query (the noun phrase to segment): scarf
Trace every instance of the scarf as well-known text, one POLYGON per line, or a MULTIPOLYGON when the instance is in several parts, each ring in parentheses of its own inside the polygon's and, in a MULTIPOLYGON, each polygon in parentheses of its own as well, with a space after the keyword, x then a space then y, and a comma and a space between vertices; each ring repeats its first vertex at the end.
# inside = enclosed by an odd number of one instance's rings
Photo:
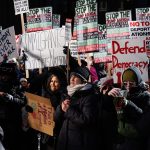
POLYGON ((67 86, 68 95, 71 96, 77 91, 84 87, 87 83, 85 84, 80 84, 76 85, 73 87, 67 86))

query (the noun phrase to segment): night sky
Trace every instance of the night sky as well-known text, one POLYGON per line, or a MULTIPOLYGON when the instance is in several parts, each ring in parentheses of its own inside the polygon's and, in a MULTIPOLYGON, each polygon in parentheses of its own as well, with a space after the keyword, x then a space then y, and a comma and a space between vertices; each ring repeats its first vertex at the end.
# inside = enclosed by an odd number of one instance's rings
MULTIPOLYGON (((150 0, 101 0, 97 0, 99 6, 98 11, 98 21, 99 23, 104 24, 105 22, 105 13, 111 11, 127 10, 131 9, 132 11, 132 19, 135 19, 135 8, 150 7, 150 0), (100 10, 100 6, 103 2, 104 5, 106 1, 107 1, 107 7, 105 11, 104 10, 100 10), (121 1, 123 1, 123 8, 121 8, 121 1)), ((64 25, 65 23, 65 19, 68 18, 72 18, 72 20, 74 16, 75 6, 76 0, 28 0, 29 2, 29 8, 33 8, 44 7, 52 6, 53 8, 53 13, 62 15, 61 16, 61 25, 64 25)), ((4 29, 11 26, 14 26, 16 34, 21 34, 21 24, 20 15, 15 15, 14 6, 13 0, 2 0, 0 6, 0 26, 4 29)), ((24 18, 26 18, 25 15, 24 13, 24 18)))
MULTIPOLYGON (((53 13, 56 13, 61 15, 61 25, 64 25, 66 17, 73 18, 74 15, 75 3, 76 0, 28 0, 29 2, 29 8, 33 8, 44 7, 52 6, 53 8, 53 13)), ((15 30, 16 34, 21 34, 21 24, 20 15, 15 15, 14 5, 13 0, 1 0, 4 2, 1 2, 0 7, 0 26, 4 29, 8 27, 13 26, 15 27, 15 30)), ((26 17, 24 13, 24 15, 24 20, 26 17)), ((25 21, 26 23, 26 20, 25 21)))

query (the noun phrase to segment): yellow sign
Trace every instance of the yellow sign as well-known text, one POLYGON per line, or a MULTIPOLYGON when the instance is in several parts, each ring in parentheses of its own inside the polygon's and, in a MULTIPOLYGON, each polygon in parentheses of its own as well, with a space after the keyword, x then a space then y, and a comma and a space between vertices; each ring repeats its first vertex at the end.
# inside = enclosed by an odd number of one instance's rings
POLYGON ((53 119, 54 109, 51 104, 50 100, 47 98, 46 98, 36 95, 29 93, 26 92, 25 94, 27 98, 28 102, 28 106, 29 105, 33 108, 33 112, 31 113, 29 113, 28 118, 30 127, 34 129, 47 134, 53 136, 53 131, 55 123, 54 123, 53 119))

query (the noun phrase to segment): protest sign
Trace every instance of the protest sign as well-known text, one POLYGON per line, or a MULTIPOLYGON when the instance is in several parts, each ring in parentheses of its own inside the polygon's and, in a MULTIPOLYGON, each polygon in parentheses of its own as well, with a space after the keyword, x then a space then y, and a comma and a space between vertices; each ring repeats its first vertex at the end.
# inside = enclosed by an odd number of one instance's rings
POLYGON ((53 29, 58 28, 60 28, 60 15, 58 14, 52 14, 52 24, 53 28, 52 26, 53 29))
POLYGON ((21 14, 29 12, 29 7, 28 0, 14 0, 15 16, 16 15, 21 14))
POLYGON ((38 8, 30 9, 30 10, 27 14, 26 12, 27 26, 27 32, 31 32, 45 30, 52 29, 52 7, 41 7, 43 8, 38 8))
POLYGON ((112 52, 112 47, 111 42, 113 39, 128 38, 129 36, 129 28, 128 21, 132 20, 131 19, 131 10, 126 10, 126 11, 110 12, 106 13, 106 21, 107 35, 107 39, 108 53, 111 54, 112 52))
POLYGON ((6 55, 8 59, 14 58, 15 56, 15 59, 18 55, 16 48, 15 34, 14 27, 10 27, 10 28, 5 29, 1 31, 0 32, 0 61, 1 63, 6 55))
POLYGON ((26 67, 26 69, 32 69, 39 68, 56 66, 61 65, 65 65, 66 63, 66 56, 67 55, 63 54, 63 47, 65 44, 65 28, 63 27, 61 28, 59 28, 50 30, 46 30, 37 32, 27 33, 22 35, 22 48, 24 49, 27 56, 26 67))
POLYGON ((139 21, 150 21, 150 8, 136 8, 136 20, 139 21))
POLYGON ((131 38, 140 38, 144 40, 145 40, 146 48, 147 52, 147 56, 150 57, 150 21, 129 21, 129 25, 130 35, 131 38))
POLYGON ((150 21, 129 21, 129 25, 130 37, 133 37, 131 38, 136 37, 145 37, 150 36, 150 21))
POLYGON ((51 136, 53 136, 53 132, 54 126, 55 124, 53 119, 54 109, 51 104, 49 99, 47 98, 46 98, 36 95, 29 93, 26 92, 25 94, 27 98, 28 102, 28 105, 32 107, 33 108, 33 112, 31 113, 29 113, 29 117, 28 118, 30 127, 36 130, 47 134, 51 136))
POLYGON ((69 43, 70 39, 71 41, 72 35, 72 27, 71 22, 72 24, 72 19, 67 18, 66 20, 65 27, 65 38, 67 43, 69 43))
POLYGON ((93 2, 88 0, 84 1, 79 0, 76 4, 77 7, 75 9, 77 21, 77 33, 78 51, 80 53, 87 53, 91 52, 98 51, 98 19, 97 8, 97 4, 94 0, 93 2), (80 3, 82 4, 79 4, 80 3))
POLYGON ((121 83, 121 76, 123 71, 129 67, 134 66, 136 66, 140 70, 142 75, 142 79, 145 81, 148 81, 148 59, 146 54, 146 50, 145 41, 140 39, 121 39, 119 40, 113 40, 112 43, 112 60, 114 71, 113 78, 114 76, 114 82, 117 83, 121 83))

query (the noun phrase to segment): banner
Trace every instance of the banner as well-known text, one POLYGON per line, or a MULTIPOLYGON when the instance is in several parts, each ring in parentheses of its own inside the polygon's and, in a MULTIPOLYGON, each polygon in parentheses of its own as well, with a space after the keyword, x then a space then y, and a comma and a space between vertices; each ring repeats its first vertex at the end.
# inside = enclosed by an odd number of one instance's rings
POLYGON ((36 95, 29 93, 26 92, 25 94, 27 98, 28 101, 28 105, 32 107, 33 108, 33 112, 32 113, 28 113, 29 115, 29 117, 28 118, 30 127, 34 129, 47 134, 51 136, 53 136, 53 131, 55 123, 54 123, 53 119, 54 109, 51 104, 50 101, 50 99, 46 98, 36 95))
POLYGON ((15 56, 15 59, 18 55, 16 48, 15 34, 14 27, 10 27, 10 28, 5 29, 1 31, 0 32, 0 61, 1 63, 6 55, 8 59, 14 58, 15 56))
POLYGON ((63 52, 63 47, 65 44, 65 28, 63 27, 61 28, 60 28, 49 30, 40 31, 38 32, 26 33, 22 35, 22 49, 24 49, 27 56, 27 60, 25 63, 26 69, 31 69, 47 67, 57 66, 66 64, 66 56, 63 52))

